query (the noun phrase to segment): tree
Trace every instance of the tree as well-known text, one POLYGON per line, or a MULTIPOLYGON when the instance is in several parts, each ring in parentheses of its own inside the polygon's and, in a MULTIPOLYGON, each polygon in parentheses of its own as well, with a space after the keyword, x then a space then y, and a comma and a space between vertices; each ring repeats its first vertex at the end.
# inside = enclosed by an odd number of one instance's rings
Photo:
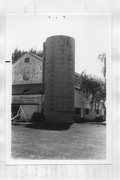
POLYGON ((17 47, 12 54, 12 63, 14 63, 26 52, 24 51, 18 50, 17 47))
POLYGON ((105 88, 105 83, 100 79, 96 79, 92 77, 89 75, 87 75, 85 71, 83 71, 80 76, 81 82, 81 89, 85 92, 85 96, 88 97, 92 97, 90 98, 89 99, 91 106, 91 110, 93 109, 93 105, 95 105, 95 109, 96 109, 98 104, 98 109, 100 104, 100 103, 105 102, 106 92, 104 86, 105 88))
MULTIPOLYGON (((22 50, 24 51, 19 50, 16 48, 12 54, 12 63, 14 63, 27 51, 22 50)), ((30 53, 34 54, 40 57, 43 57, 43 52, 42 51, 38 51, 32 48, 29 50, 29 54, 30 53)))
POLYGON ((29 52, 34 54, 40 57, 43 57, 43 52, 39 50, 40 51, 34 50, 32 47, 29 51, 29 52))
POLYGON ((98 55, 98 59, 103 63, 103 70, 102 68, 103 75, 105 79, 106 82, 106 53, 102 53, 98 55))
MULTIPOLYGON (((98 55, 98 59, 103 63, 103 69, 102 70, 105 81, 105 83, 103 87, 102 87, 106 93, 106 53, 102 53, 98 55)), ((102 102, 104 109, 105 107, 105 113, 106 111, 106 104, 105 106, 106 97, 105 97, 103 102, 102 102)))

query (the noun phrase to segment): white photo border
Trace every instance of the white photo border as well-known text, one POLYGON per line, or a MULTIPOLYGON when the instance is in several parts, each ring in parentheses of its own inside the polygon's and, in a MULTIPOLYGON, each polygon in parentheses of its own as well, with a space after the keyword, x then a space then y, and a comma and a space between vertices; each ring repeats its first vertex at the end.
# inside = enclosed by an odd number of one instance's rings
MULTIPOLYGON (((107 81, 106 85, 107 103, 106 123, 106 159, 104 160, 59 160, 49 160, 51 159, 45 160, 41 160, 43 159, 38 160, 20 159, 12 159, 11 156, 11 109, 12 89, 12 62, 8 63, 6 63, 5 68, 6 74, 5 72, 6 77, 5 90, 6 91, 5 95, 5 99, 6 117, 6 121, 5 119, 6 125, 6 164, 9 165, 26 165, 51 164, 83 164, 81 165, 90 164, 112 164, 112 119, 112 107, 111 105, 112 99, 111 95, 112 91, 111 83, 112 85, 111 79, 112 81, 112 76, 111 72, 112 72, 111 60, 111 56, 112 52, 111 45, 112 44, 110 43, 109 48, 109 52, 107 52, 107 59, 109 59, 109 61, 107 61, 107 68, 106 77, 107 81)), ((79 13, 81 14, 75 13, 77 14, 73 13, 67 14, 63 13, 53 14, 38 14, 37 15, 33 14, 27 14, 25 15, 27 16, 32 15, 36 16, 45 15, 49 16, 52 15, 64 15, 68 16, 75 15, 81 16, 88 15, 86 16, 91 15, 100 16, 105 15, 110 17, 110 23, 111 21, 112 14, 110 13, 79 13)), ((6 16, 12 16, 10 15, 21 16, 26 14, 6 14, 6 16)), ((111 30, 110 28, 110 41, 111 43, 111 30)))

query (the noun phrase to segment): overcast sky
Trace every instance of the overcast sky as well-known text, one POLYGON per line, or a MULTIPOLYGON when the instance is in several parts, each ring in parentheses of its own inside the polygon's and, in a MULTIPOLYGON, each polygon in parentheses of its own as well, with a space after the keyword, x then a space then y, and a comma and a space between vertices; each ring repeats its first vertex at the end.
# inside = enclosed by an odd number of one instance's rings
POLYGON ((110 41, 111 36, 110 31, 110 16, 106 15, 72 15, 70 16, 66 15, 65 18, 61 15, 53 15, 49 17, 48 15, 9 15, 6 19, 6 59, 11 61, 11 55, 15 48, 28 51, 29 49, 33 48, 37 50, 43 50, 43 43, 47 37, 54 35, 63 35, 72 36, 75 40, 75 71, 79 73, 86 69, 86 73, 102 78, 101 68, 101 64, 98 60, 98 55, 103 52, 107 54, 107 57, 110 50, 110 41))

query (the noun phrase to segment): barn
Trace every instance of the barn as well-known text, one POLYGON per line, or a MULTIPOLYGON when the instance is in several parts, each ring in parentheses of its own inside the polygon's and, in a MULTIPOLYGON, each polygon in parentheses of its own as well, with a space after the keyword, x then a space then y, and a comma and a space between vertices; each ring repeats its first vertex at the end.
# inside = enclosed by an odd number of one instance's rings
POLYGON ((12 116, 15 117, 19 109, 19 114, 21 115, 21 119, 25 119, 29 121, 31 118, 34 112, 40 112, 42 111, 42 107, 41 105, 43 101, 43 93, 42 78, 42 74, 43 62, 42 58, 31 53, 26 52, 13 64, 12 71, 12 116))
MULTIPOLYGON (((12 72, 12 115, 14 118, 17 114, 19 109, 19 114, 21 115, 21 119, 30 121, 32 116, 35 112, 41 112, 43 111, 44 97, 43 90, 42 77, 43 59, 33 54, 26 52, 23 56, 18 59, 13 65, 12 72), (27 63, 25 59, 28 58, 27 61, 27 63)), ((86 98, 85 95, 84 91, 80 89, 80 74, 76 73, 75 72, 74 79, 74 101, 75 113, 75 117, 78 121, 83 118, 93 119, 96 117, 96 113, 98 115, 104 115, 104 110, 101 106, 100 111, 100 112, 95 113, 95 111, 91 113, 90 108, 89 99, 86 98)))
POLYGON ((82 119, 90 121, 96 120, 94 119, 101 117, 105 119, 105 109, 101 101, 99 104, 99 107, 95 107, 97 106, 93 103, 92 110, 91 107, 91 103, 90 105, 91 98, 91 94, 87 94, 85 90, 81 89, 81 81, 80 74, 76 73, 75 72, 75 77, 74 94, 74 99, 75 115, 75 120, 78 121, 82 120, 82 119))
POLYGON ((42 58, 32 53, 26 52, 13 64, 12 71, 12 104, 11 109, 12 115, 12 119, 19 118, 22 120, 31 121, 31 119, 35 113, 44 113, 50 122, 58 120, 60 122, 74 122, 74 119, 77 119, 78 122, 82 119, 94 120, 96 117, 104 115, 104 109, 101 104, 99 107, 101 109, 96 110, 94 107, 90 111, 90 96, 86 96, 84 91, 81 89, 80 85, 81 83, 80 74, 74 72, 74 53, 73 51, 74 47, 72 43, 75 41, 71 38, 66 36, 56 36, 49 39, 49 37, 46 46, 47 50, 47 54, 48 62, 46 62, 44 56, 42 60, 42 58), (57 71, 53 69, 56 65, 57 71), (55 46, 52 45, 54 41, 55 46))

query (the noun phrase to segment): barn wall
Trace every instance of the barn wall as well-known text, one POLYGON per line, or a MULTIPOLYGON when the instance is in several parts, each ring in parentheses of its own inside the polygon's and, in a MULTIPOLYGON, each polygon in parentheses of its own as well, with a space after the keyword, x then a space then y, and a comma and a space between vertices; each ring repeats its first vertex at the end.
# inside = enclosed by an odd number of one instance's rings
POLYGON ((30 120, 31 120, 32 115, 36 112, 41 112, 41 110, 42 96, 40 95, 13 95, 12 98, 12 104, 13 106, 17 105, 21 106, 20 111, 21 119, 24 120, 22 119, 27 120, 25 119, 30 120))
POLYGON ((39 105, 21 105, 20 113, 21 115, 21 119, 30 120, 31 120, 32 115, 36 112, 40 112, 40 110, 39 105))
POLYGON ((86 114, 84 115, 85 119, 92 120, 93 120, 98 117, 103 116, 105 115, 103 106, 100 104, 99 108, 99 112, 97 115, 96 110, 94 105, 92 109, 93 110, 90 110, 88 115, 86 114))
POLYGON ((42 95, 13 95, 12 98, 12 103, 15 104, 41 104, 42 100, 42 95))
POLYGON ((92 110, 91 111, 90 106, 89 100, 86 99, 83 91, 79 91, 81 90, 77 88, 74 89, 74 95, 75 93, 74 98, 75 96, 74 101, 74 107, 76 108, 80 108, 80 114, 76 115, 78 114, 75 115, 80 117, 77 118, 81 119, 79 118, 82 117, 82 113, 84 118, 89 120, 93 120, 98 117, 103 116, 104 116, 105 112, 104 113, 104 109, 102 105, 103 104, 100 104, 99 109, 99 114, 97 114, 94 105, 92 110), (89 114, 85 114, 85 109, 89 109, 89 114), (83 110, 83 114, 82 112, 83 110))
POLYGON ((91 110, 87 116, 86 114, 84 115, 85 119, 92 120, 94 120, 96 117, 96 113, 94 108, 92 111, 91 110))
POLYGON ((42 61, 34 57, 28 53, 25 53, 14 65, 13 63, 12 74, 12 82, 13 86, 15 84, 25 84, 38 83, 42 83, 42 61), (29 58, 29 62, 26 63, 25 60, 25 58, 29 58))
POLYGON ((77 108, 75 107, 85 108, 89 108, 89 104, 84 96, 84 93, 79 89, 75 88, 74 91, 74 107, 77 108))

